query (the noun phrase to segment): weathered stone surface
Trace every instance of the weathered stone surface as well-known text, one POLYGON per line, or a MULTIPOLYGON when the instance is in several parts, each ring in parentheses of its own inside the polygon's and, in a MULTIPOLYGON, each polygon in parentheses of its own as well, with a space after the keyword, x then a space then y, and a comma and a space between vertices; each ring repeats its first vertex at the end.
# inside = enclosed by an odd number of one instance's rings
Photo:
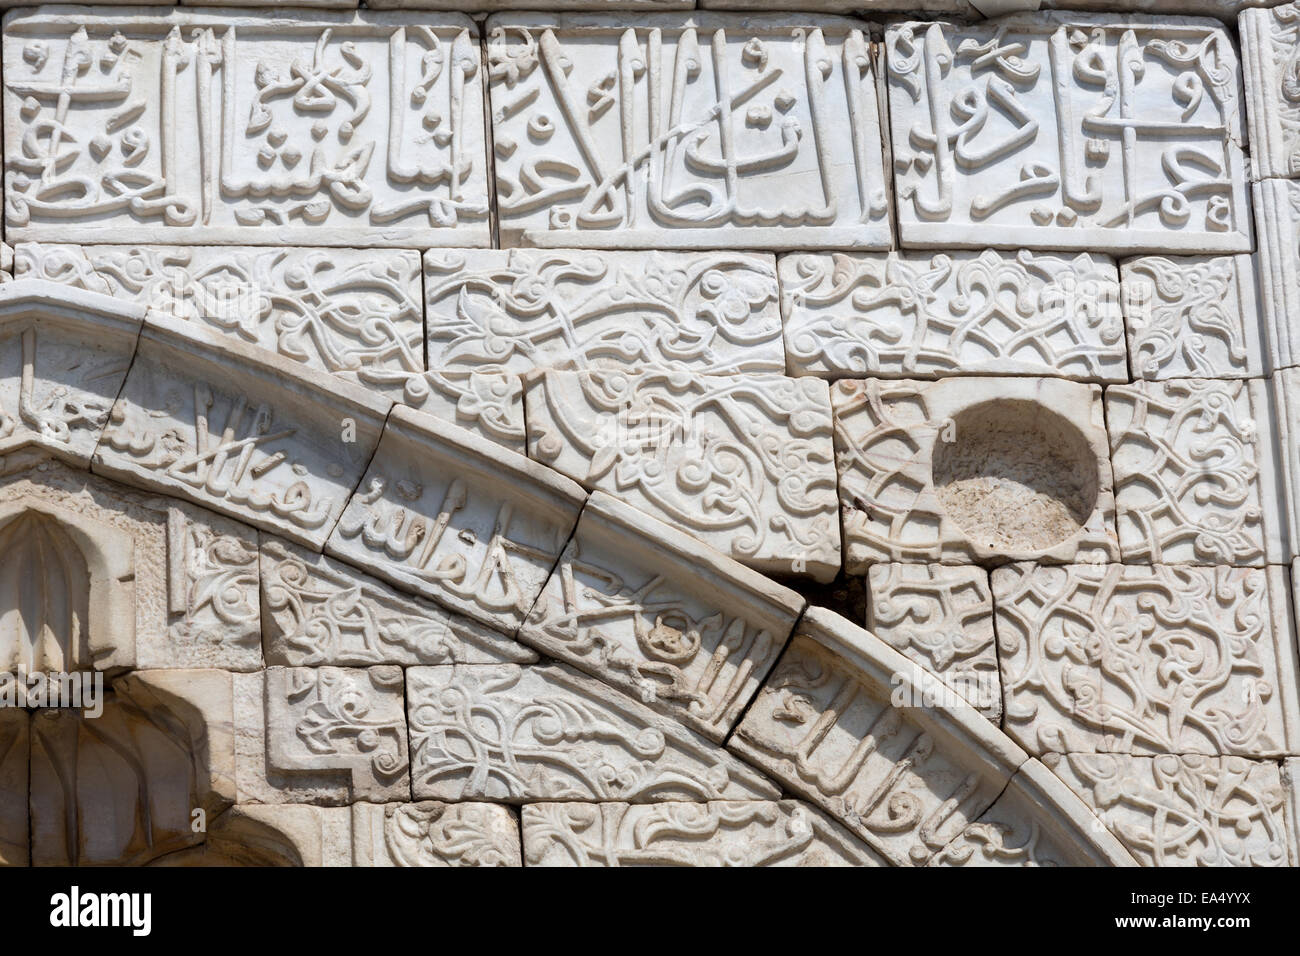
POLYGON ((424 258, 429 368, 436 371, 525 373, 537 369, 610 369, 628 371, 650 368, 675 368, 706 374, 785 371, 776 272, 772 256, 743 253, 597 252, 514 250, 429 251, 424 258))
MULTIPOLYGON (((1267 473, 1261 465, 1262 475, 1273 475, 1279 487, 1278 497, 1282 503, 1276 506, 1289 517, 1286 528, 1289 539, 1289 557, 1300 555, 1300 463, 1300 369, 1289 368, 1278 372, 1270 382, 1276 390, 1275 399, 1277 414, 1273 424, 1276 429, 1276 454, 1281 461, 1267 473)), ((1266 439, 1261 437, 1257 446, 1271 452, 1275 447, 1266 439)), ((1266 489, 1261 477, 1261 494, 1266 489)))
POLYGON ((567 10, 650 12, 679 8, 688 9, 694 5, 694 0, 367 0, 367 6, 373 9, 449 9, 469 11, 494 11, 503 9, 520 10, 544 9, 567 10))
POLYGON ((870 376, 923 378, 965 374, 1030 374, 1096 381, 1127 381, 1127 366, 1117 270, 1109 257, 1081 254, 1075 257, 987 251, 932 255, 918 252, 802 254, 784 255, 779 262, 787 362, 791 374, 833 378, 870 376))
POLYGON ((444 803, 428 802, 377 805, 356 804, 352 808, 353 865, 393 867, 517 867, 521 865, 520 826, 514 810, 502 805, 481 803, 444 803))
POLYGON ((564 666, 463 665, 408 668, 407 697, 412 750, 412 785, 415 798, 462 800, 487 799, 499 802, 612 800, 642 803, 662 801, 775 798, 780 792, 755 771, 682 726, 564 666))
POLYGON ((1004 791, 987 811, 931 859, 930 865, 978 867, 1009 866, 1135 866, 1137 862, 1091 811, 1043 764, 1033 758, 1021 765, 1004 791), (1079 833, 1089 834, 1087 845, 1078 840, 1079 833))
POLYGON ((0 553, 8 558, 0 568, 9 621, 17 630, 0 629, 0 669, 46 670, 205 667, 250 671, 261 666, 255 535, 253 530, 180 501, 152 496, 45 459, 0 478, 0 553), (31 568, 44 565, 49 571, 32 575, 31 568))
POLYGON ((585 506, 573 536, 519 634, 519 640, 586 671, 720 743, 734 725, 783 647, 805 602, 798 595, 702 545, 690 535, 648 517, 598 491, 585 506))
POLYGON ((1282 515, 1273 459, 1273 405, 1266 382, 1183 379, 1109 387, 1106 392, 1106 418, 1113 467, 1120 547, 1126 563, 1259 565, 1283 560, 1282 515))
POLYGON ((29 743, 29 713, 19 708, 0 708, 0 866, 29 866, 29 848, 30 844, 28 799, 29 743))
POLYGON ((319 667, 269 667, 265 673, 267 768, 283 772, 336 773, 344 777, 351 800, 380 801, 409 798, 410 786, 402 668, 388 665, 365 668, 319 667))
POLYGON ((1122 263, 1123 301, 1132 374, 1135 379, 1216 378, 1260 377, 1269 369, 1267 348, 1258 306, 1253 256, 1242 255, 1215 257, 1140 257, 1122 263))
POLYGON ((1244 82, 1249 105, 1248 114, 1251 151, 1250 173, 1254 179, 1300 177, 1300 84, 1300 6, 1291 3, 1268 10, 1244 10, 1238 20, 1242 49, 1244 82))
POLYGON ((485 140, 477 27, 466 17, 456 15, 337 13, 290 15, 270 10, 229 13, 174 9, 147 16, 68 8, 11 13, 4 29, 5 223, 9 239, 85 242, 197 242, 324 245, 436 246, 489 244, 485 140))
POLYGON ((397 406, 389 417, 381 443, 359 488, 330 539, 328 553, 373 571, 377 576, 432 599, 451 610, 511 633, 521 624, 576 523, 585 496, 578 486, 553 472, 467 432, 447 428, 431 417, 397 406))
POLYGON ((379 804, 359 803, 349 807, 320 807, 305 805, 243 805, 232 808, 213 827, 207 842, 211 862, 227 865, 434 867, 455 866, 519 866, 521 862, 519 828, 512 809, 493 804, 424 802, 379 804))
POLYGON ((1031 753, 1104 751, 1140 753, 1191 753, 1272 756, 1290 752, 1297 746, 1298 704, 1296 650, 1291 633, 1289 599, 1283 568, 1086 566, 1042 567, 1015 565, 992 572, 1007 732, 1031 753))
POLYGON ((904 246, 1048 248, 1096 251, 1249 252, 1252 244, 1243 154, 1244 128, 1240 75, 1231 37, 1220 22, 1172 16, 1149 17, 1056 12, 1019 14, 977 24, 911 23, 889 25, 885 33, 895 181, 901 237, 904 246))
POLYGON ((881 866, 886 861, 817 810, 796 800, 776 802, 724 801, 701 803, 677 802, 645 805, 622 803, 541 803, 525 805, 521 810, 526 865, 533 866, 703 866, 707 867, 804 866, 881 866))
POLYGON ((256 526, 318 549, 324 542, 375 449, 390 401, 363 389, 186 322, 151 312, 142 330, 135 358, 92 464, 97 473, 171 493, 237 516, 256 526))
POLYGON ((900 675, 909 675, 916 666, 872 635, 822 608, 807 609, 794 637, 728 745, 747 760, 769 772, 793 791, 829 811, 894 865, 922 865, 992 804, 1026 755, 972 709, 940 709, 897 697, 900 675))
POLYGON ((1088 804, 1140 864, 1147 866, 1284 866, 1288 864, 1284 796, 1277 763, 1242 758, 1168 754, 1153 757, 1100 753, 1053 755, 1051 766, 1055 773, 1088 804))
POLYGON ((974 378, 933 382, 868 380, 835 382, 830 393, 835 416, 835 446, 844 534, 846 572, 857 573, 876 562, 997 562, 1029 558, 1054 562, 1118 558, 1111 479, 1100 387, 1052 379, 974 378))
POLYGON ((482 373, 459 374, 430 371, 421 375, 405 375, 398 381, 392 376, 386 384, 395 400, 492 441, 522 456, 526 454, 526 430, 524 416, 523 384, 520 378, 513 375, 482 373))
POLYGON ((908 658, 935 673, 958 691, 991 720, 998 723, 1002 707, 994 629, 993 602, 986 570, 980 567, 915 564, 875 564, 868 569, 869 595, 865 627, 908 658))
POLYGON ((267 662, 292 666, 456 663, 533 662, 537 655, 491 628, 451 613, 427 601, 403 593, 348 566, 281 541, 263 537, 261 548, 262 603, 267 662))
POLYGON ((213 671, 175 671, 157 681, 154 675, 132 675, 104 700, 102 715, 63 708, 37 711, 32 718, 30 789, 32 863, 38 865, 124 865, 148 863, 197 844, 203 836, 192 827, 196 808, 213 817, 228 805, 229 739, 229 676, 213 671), (183 697, 199 701, 196 705, 176 695, 179 686, 184 684, 183 697))
POLYGON ((603 490, 647 513, 684 528, 705 543, 747 565, 766 572, 805 573, 823 582, 833 578, 840 566, 830 412, 826 383, 813 379, 789 379, 772 376, 696 376, 685 373, 545 372, 531 375, 524 388, 530 456, 592 488, 603 490))
POLYGON ((39 447, 75 463, 88 461, 109 419, 110 410, 127 373, 144 315, 144 308, 116 305, 100 296, 71 293, 46 281, 0 284, 0 456, 28 445, 39 447))
POLYGON ((1300 182, 1274 179, 1255 183, 1252 188, 1255 218, 1258 231, 1258 269, 1260 302, 1264 327, 1268 336, 1270 367, 1276 369, 1300 365, 1300 230, 1300 182))
POLYGON ((1290 854, 1290 865, 1300 867, 1300 758, 1288 758, 1282 762, 1282 780, 1286 792, 1287 802, 1285 810, 1288 826, 1290 854))
POLYGON ((169 625, 165 641, 156 641, 147 632, 137 644, 138 666, 158 668, 193 667, 219 667, 234 670, 255 670, 262 666, 257 533, 232 521, 188 507, 172 506, 167 510, 167 611, 169 625))
POLYGON ((602 15, 502 14, 488 18, 486 29, 501 245, 508 246, 635 248, 888 248, 891 240, 872 49, 866 23, 838 18, 711 14, 642 16, 635 21, 602 15))
POLYGON ((407 250, 353 249, 270 249, 254 247, 106 246, 53 245, 27 242, 16 245, 14 278, 37 278, 118 297, 179 319, 197 322, 242 342, 268 349, 316 370, 337 373, 369 387, 382 387, 388 378, 424 371, 419 255, 407 250))

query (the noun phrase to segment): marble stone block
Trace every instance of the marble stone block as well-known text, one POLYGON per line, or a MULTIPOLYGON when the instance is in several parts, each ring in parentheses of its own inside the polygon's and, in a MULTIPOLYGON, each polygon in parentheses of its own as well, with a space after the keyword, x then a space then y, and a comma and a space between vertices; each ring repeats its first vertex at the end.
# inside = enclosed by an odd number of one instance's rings
POLYGON ((621 801, 637 803, 777 798, 776 786, 721 748, 605 685, 563 666, 459 665, 407 669, 408 705, 412 752, 412 783, 415 797, 457 801, 481 799, 513 803, 540 801, 621 801))
POLYGON ((719 743, 726 737, 780 652, 805 604, 800 596, 699 543, 692 536, 645 515, 602 492, 594 492, 586 504, 573 536, 517 637, 521 641, 588 672, 719 743))
POLYGON ((390 416, 377 452, 327 545, 328 553, 456 612, 512 635, 527 614, 576 523, 585 495, 576 483, 464 430, 448 427, 430 417, 398 405, 390 416))
POLYGON ((1050 567, 1020 564, 994 570, 992 577, 1004 702, 1004 730, 1031 753, 1108 751, 1145 754, 1192 753, 1270 757, 1292 752, 1300 741, 1300 691, 1285 570, 1279 567, 1251 568, 1119 565, 1050 567))
POLYGON ((639 373, 555 371, 531 374, 524 386, 530 457, 592 488, 606 491, 648 514, 685 529, 721 552, 762 572, 806 574, 827 582, 840 568, 830 410, 826 383, 812 378, 792 379, 774 376, 700 376, 672 371, 639 373))
POLYGON ((1118 559, 1111 474, 1099 386, 1040 378, 949 378, 934 382, 871 379, 839 381, 832 386, 836 455, 845 544, 845 570, 860 574, 869 564, 889 562, 990 563, 1027 559, 1056 562, 1118 559))
POLYGON ((1127 366, 1117 270, 1109 257, 1083 254, 1074 257, 987 251, 934 254, 912 252, 789 254, 779 260, 787 364, 791 374, 836 378, 869 376, 925 378, 967 374, 1020 374, 1053 376, 1092 381, 1127 381, 1127 366))
POLYGON ((649 14, 635 19, 601 14, 504 14, 492 15, 485 24, 501 246, 632 248, 890 248, 889 194, 885 183, 874 55, 867 24, 849 19, 791 15, 649 14))
POLYGON ((653 804, 603 803, 539 803, 524 805, 521 812, 526 866, 580 866, 829 867, 886 865, 883 859, 821 812, 797 800, 775 801, 717 801, 705 803, 682 802, 653 804))
POLYGON ((1300 5, 1290 3, 1267 9, 1245 9, 1237 19, 1242 49, 1244 83, 1247 96, 1252 178, 1300 178, 1300 21, 1300 5))
POLYGON ((1106 417, 1113 466, 1120 547, 1125 563, 1256 565, 1282 561, 1285 536, 1274 456, 1273 398, 1268 383, 1261 380, 1235 381, 1200 379, 1181 379, 1111 387, 1106 390, 1106 417))
POLYGON ((1118 252, 1250 252, 1252 240, 1246 185, 1241 77, 1232 37, 1219 21, 1186 17, 1044 12, 1020 13, 975 24, 913 22, 888 25, 885 39, 895 186, 902 244, 907 248, 1000 247, 1118 252))
POLYGON ((5 225, 9 239, 80 242, 176 242, 426 247, 489 245, 490 236, 480 49, 476 25, 465 15, 270 10, 227 12, 173 7, 146 15, 110 9, 49 7, 9 14, 4 26, 5 225))
POLYGON ((776 271, 771 255, 703 251, 696 253, 511 249, 507 250, 429 251, 424 258, 429 368, 450 373, 493 372, 527 373, 536 369, 605 369, 627 371, 669 367, 704 374, 785 371, 776 271))
POLYGON ((148 314, 136 354, 93 461, 93 469, 101 475, 175 494, 318 550, 323 545, 374 452, 390 400, 251 346, 236 344, 223 335, 159 313, 148 314))
POLYGON ((1141 257, 1122 262, 1123 303, 1133 379, 1217 378, 1247 378, 1263 376, 1270 366, 1261 312, 1258 307, 1254 258, 1249 256, 1141 257))

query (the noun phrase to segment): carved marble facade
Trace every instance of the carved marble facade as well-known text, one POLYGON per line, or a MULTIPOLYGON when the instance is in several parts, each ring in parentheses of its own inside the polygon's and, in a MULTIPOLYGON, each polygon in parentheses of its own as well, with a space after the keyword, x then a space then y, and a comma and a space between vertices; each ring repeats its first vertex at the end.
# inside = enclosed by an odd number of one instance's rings
POLYGON ((244 0, 228 11, 191 5, 2 7, 3 239, 0 243, 0 865, 591 866, 1300 866, 1300 599, 1300 5, 1083 0, 1000 16, 993 0, 882 4, 800 0, 776 14, 741 0, 472 0, 318 0, 290 9, 244 0), (99 700, 55 698, 102 685, 99 700))

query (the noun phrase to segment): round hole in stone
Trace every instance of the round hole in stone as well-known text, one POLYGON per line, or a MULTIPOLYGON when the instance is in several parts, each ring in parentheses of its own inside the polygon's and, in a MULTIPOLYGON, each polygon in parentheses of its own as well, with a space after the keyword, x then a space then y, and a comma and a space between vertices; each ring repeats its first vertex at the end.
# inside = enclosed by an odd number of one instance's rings
POLYGON ((960 411, 937 437, 932 462, 933 483, 944 510, 974 544, 995 552, 1023 554, 1047 550, 1077 534, 1096 507, 1099 480, 1096 456, 1081 431, 1065 418, 1036 401, 1018 399, 987 401, 960 411))

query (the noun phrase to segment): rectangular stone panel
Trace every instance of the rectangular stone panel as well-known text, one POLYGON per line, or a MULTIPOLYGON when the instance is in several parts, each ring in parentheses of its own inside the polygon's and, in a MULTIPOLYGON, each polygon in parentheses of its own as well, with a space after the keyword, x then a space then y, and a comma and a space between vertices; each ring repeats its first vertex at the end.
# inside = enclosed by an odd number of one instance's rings
POLYGON ((272 248, 219 246, 85 246, 24 242, 15 247, 15 278, 39 278, 128 300, 179 319, 196 322, 242 343, 255 345, 317 370, 340 374, 368 387, 383 387, 387 376, 423 372, 423 316, 418 253, 409 250, 272 248))
POLYGON ((653 516, 683 528, 718 551, 763 572, 804 574, 828 582, 840 568, 830 410, 826 383, 812 378, 792 379, 775 376, 699 376, 672 371, 635 373, 554 371, 534 374, 526 381, 525 400, 530 456, 591 488, 602 490, 653 516))
POLYGON ((653 368, 676 368, 706 374, 785 371, 776 272, 772 255, 703 251, 696 253, 511 249, 507 250, 431 251, 424 258, 429 369, 448 373, 507 372, 522 374, 537 369, 606 369, 632 371, 653 368))
POLYGON ((1102 753, 1056 756, 1051 768, 1095 813, 1141 865, 1152 867, 1251 867, 1288 865, 1287 833, 1294 832, 1277 762, 1227 756, 1167 755, 1155 757, 1102 753))
POLYGON ((1134 379, 1215 378, 1246 378, 1263 376, 1271 367, 1258 300, 1254 256, 1238 256, 1138 257, 1121 263, 1122 298, 1128 340, 1130 365, 1134 379))
POLYGON ((263 623, 269 664, 296 666, 453 663, 532 662, 537 655, 497 631, 402 592, 347 565, 263 535, 260 552, 263 623))
POLYGON ((1300 89, 1297 85, 1297 69, 1300 65, 1300 5, 1291 3, 1267 9, 1243 10, 1238 20, 1242 49, 1244 82, 1250 108, 1248 112, 1251 151, 1251 174, 1254 179, 1300 177, 1300 89))
POLYGON ((423 247, 489 245, 485 137, 478 32, 470 18, 454 14, 290 13, 268 10, 226 13, 174 8, 144 17, 125 10, 67 7, 8 14, 4 27, 5 221, 8 238, 82 242, 181 242, 423 247))
POLYGON ((1048 12, 1017 14, 978 24, 904 23, 887 27, 886 42, 895 185, 902 242, 905 247, 1019 247, 1107 252, 1249 252, 1252 244, 1243 153, 1244 127, 1240 72, 1231 36, 1219 21, 1181 17, 1048 12))
POLYGON ((408 707, 412 752, 412 784, 415 797, 458 801, 480 799, 514 803, 540 801, 623 801, 643 804, 665 801, 732 799, 772 799, 780 794, 775 786, 723 749, 601 683, 562 666, 460 665, 408 668, 407 673, 408 707))
POLYGON ((847 19, 789 15, 663 14, 629 18, 597 14, 537 15, 493 15, 486 24, 500 237, 502 246, 633 248, 890 248, 891 239, 872 46, 867 24, 847 19))
POLYGON ((791 374, 834 378, 867 376, 928 378, 965 374, 1031 374, 1095 381, 1127 381, 1127 367, 1117 270, 1109 257, 1083 254, 1074 257, 987 251, 932 255, 913 252, 797 254, 783 256, 779 264, 787 364, 791 374))
POLYGON ((588 499, 573 536, 518 635, 519 640, 590 673, 655 709, 672 715, 705 736, 720 742, 727 735, 779 654, 805 604, 801 597, 701 544, 693 536, 647 516, 599 491, 588 499))
POLYGON ((365 668, 270 666, 265 672, 266 759, 268 768, 291 775, 298 772, 341 776, 351 799, 373 802, 409 799, 410 791, 407 727, 404 700, 404 677, 402 667, 388 665, 365 668))
POLYGON ((533 803, 521 808, 525 865, 554 867, 588 866, 827 867, 886 865, 884 859, 850 835, 828 817, 808 805, 794 800, 774 801, 725 801, 648 804, 608 803, 533 803))
POLYGON ((1017 563, 992 573, 1004 701, 1004 730, 1032 753, 1106 751, 1145 754, 1228 754, 1263 757, 1293 752, 1298 742, 1297 664, 1284 567, 1259 568, 1105 565, 1048 567, 1017 563))
POLYGON ((528 612, 575 525, 585 495, 578 486, 559 475, 484 439, 398 405, 389 417, 378 450, 327 545, 328 553, 488 626, 513 634, 528 612))
POLYGON ((1046 378, 982 377, 926 381, 869 379, 837 381, 830 390, 835 419, 835 445, 847 572, 854 575, 880 562, 996 563, 1027 558, 1055 562, 1118 559, 1114 502, 1100 386, 1046 378))
POLYGON ((1109 387, 1106 392, 1106 416, 1114 474, 1119 540, 1125 563, 1255 565, 1283 560, 1285 535, 1278 474, 1274 461, 1275 421, 1270 383, 1260 380, 1182 379, 1109 387))

